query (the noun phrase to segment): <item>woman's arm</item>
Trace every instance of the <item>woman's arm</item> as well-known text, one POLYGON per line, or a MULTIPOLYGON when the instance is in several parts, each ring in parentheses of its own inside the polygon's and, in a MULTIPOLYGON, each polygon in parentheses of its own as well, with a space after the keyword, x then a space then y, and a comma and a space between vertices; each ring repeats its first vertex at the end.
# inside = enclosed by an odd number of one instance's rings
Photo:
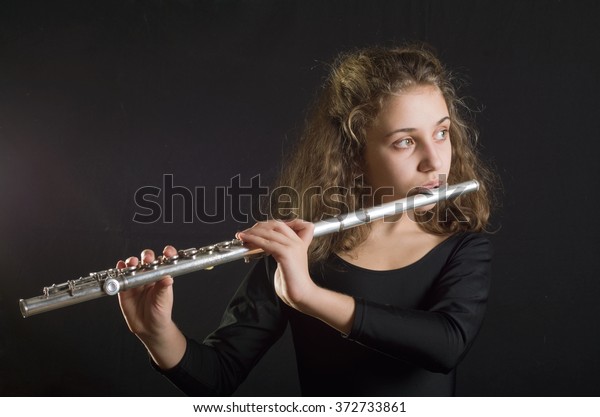
MULTIPOLYGON (((258 361, 281 335, 286 328, 287 320, 280 301, 273 290, 273 284, 268 267, 264 259, 257 263, 243 281, 227 307, 219 328, 200 343, 183 335, 171 319, 171 311, 173 304, 172 278, 166 277, 157 283, 120 293, 120 304, 129 328, 145 345, 152 359, 152 365, 187 395, 199 396, 212 395, 229 395, 233 393, 258 361)), ((151 262, 153 258, 151 251, 143 251, 142 256, 143 262, 151 262)), ((128 258, 127 263, 132 265, 137 263, 137 258, 128 258)), ((164 249, 165 256, 172 256, 168 248, 164 249)))
MULTIPOLYGON (((163 369, 170 369, 179 363, 186 349, 186 340, 173 321, 171 315, 173 304, 173 277, 166 276, 159 281, 119 293, 119 304, 130 331, 135 334, 146 347, 150 355, 158 366, 163 369)), ((138 258, 131 257, 124 261, 117 262, 117 268, 123 268, 127 266, 136 266, 139 262, 138 258)), ((143 263, 152 263, 155 258, 154 252, 150 250, 143 250, 141 257, 143 263)), ((164 256, 173 256, 177 254, 176 249, 168 245, 163 251, 164 256)))
POLYGON ((257 224, 246 231, 238 233, 237 237, 241 239, 248 245, 261 248, 268 254, 273 256, 277 263, 274 279, 276 293, 286 304, 303 313, 319 319, 346 335, 350 332, 354 316, 355 302, 353 297, 316 286, 309 274, 307 252, 313 236, 314 227, 312 223, 299 220, 295 220, 288 222, 274 220, 257 224))
POLYGON ((276 221, 261 223, 238 235, 244 241, 261 248, 273 256, 278 265, 275 275, 276 292, 284 302, 299 311, 319 319, 338 330, 352 340, 391 356, 410 361, 435 372, 450 372, 462 358, 478 332, 482 322, 489 290, 491 274, 491 246, 489 240, 480 235, 467 235, 461 242, 431 289, 422 310, 410 310, 346 295, 317 286, 309 276, 306 254, 312 235, 311 223, 297 220, 285 223, 276 221))

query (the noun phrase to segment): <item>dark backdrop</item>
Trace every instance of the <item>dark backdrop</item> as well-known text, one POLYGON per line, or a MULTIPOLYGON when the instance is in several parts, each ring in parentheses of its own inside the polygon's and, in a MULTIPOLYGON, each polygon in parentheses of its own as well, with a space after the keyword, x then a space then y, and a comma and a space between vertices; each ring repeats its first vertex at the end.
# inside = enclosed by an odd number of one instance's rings
MULTIPOLYGON (((133 214, 143 211, 134 204, 135 191, 144 186, 162 187, 163 176, 171 174, 175 186, 204 187, 210 196, 238 175, 242 186, 258 175, 265 185, 275 177, 281 156, 297 136, 307 106, 337 52, 353 47, 416 39, 431 43, 448 65, 464 76, 463 93, 477 109, 483 156, 497 167, 505 191, 495 215, 493 290, 484 327, 471 352, 459 368, 458 394, 468 396, 598 396, 600 296, 598 242, 599 223, 596 208, 599 75, 598 50, 600 2, 548 1, 459 2, 455 1, 125 1, 2 1, 0 19, 0 224, 2 261, 0 291, 0 393, 4 395, 109 395, 114 396, 179 395, 178 391, 151 369, 143 348, 127 330, 115 299, 97 300, 26 319, 20 317, 17 301, 40 294, 42 287, 113 266, 117 260, 147 247, 159 250, 168 242, 181 248, 223 241, 245 226, 234 219, 230 210, 249 208, 216 199, 225 218, 221 223, 184 222, 183 198, 175 198, 173 222, 134 223, 133 214)), ((201 339, 217 325, 224 307, 249 266, 240 261, 177 279, 175 318, 187 334, 201 339)), ((292 345, 287 335, 267 355, 236 394, 241 395, 298 395, 292 345)))

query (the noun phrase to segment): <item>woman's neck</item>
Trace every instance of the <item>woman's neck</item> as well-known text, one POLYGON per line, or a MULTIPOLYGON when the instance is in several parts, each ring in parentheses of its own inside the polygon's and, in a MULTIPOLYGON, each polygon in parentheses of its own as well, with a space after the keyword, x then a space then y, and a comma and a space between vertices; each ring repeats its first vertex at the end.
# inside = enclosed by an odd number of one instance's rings
POLYGON ((372 270, 391 270, 404 267, 417 261, 448 237, 430 234, 421 228, 411 215, 405 213, 398 218, 372 221, 369 235, 361 244, 349 251, 337 254, 344 260, 355 265, 372 270))
POLYGON ((427 233, 420 228, 414 217, 414 213, 412 212, 406 212, 399 215, 372 222, 370 236, 372 235, 385 237, 389 237, 393 236, 400 237, 404 235, 412 235, 415 233, 427 233))

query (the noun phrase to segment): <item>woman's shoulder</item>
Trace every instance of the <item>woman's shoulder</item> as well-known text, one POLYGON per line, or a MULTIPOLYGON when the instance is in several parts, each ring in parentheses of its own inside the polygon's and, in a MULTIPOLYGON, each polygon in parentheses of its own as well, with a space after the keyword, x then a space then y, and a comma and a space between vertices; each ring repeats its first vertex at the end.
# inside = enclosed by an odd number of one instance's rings
POLYGON ((486 234, 479 232, 460 232, 453 235, 444 242, 448 244, 446 250, 449 262, 453 261, 457 262, 476 261, 490 262, 494 251, 493 250, 492 242, 486 234))
POLYGON ((466 248, 485 247, 489 248, 489 250, 492 250, 492 243, 488 235, 484 233, 480 232, 459 232, 451 236, 454 240, 454 244, 457 246, 466 248))
POLYGON ((456 245, 491 245, 491 241, 486 233, 480 232, 461 231, 451 235, 447 240, 456 245))

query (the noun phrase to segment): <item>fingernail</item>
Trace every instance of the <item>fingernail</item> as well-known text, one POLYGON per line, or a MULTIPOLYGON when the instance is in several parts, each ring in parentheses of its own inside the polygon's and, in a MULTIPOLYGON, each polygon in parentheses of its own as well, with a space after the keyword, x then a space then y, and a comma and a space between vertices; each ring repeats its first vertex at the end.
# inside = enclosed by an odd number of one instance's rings
POLYGON ((147 263, 152 262, 153 255, 151 251, 147 250, 143 250, 141 254, 141 260, 143 263, 147 263), (150 259, 147 259, 148 258, 150 259))
POLYGON ((138 263, 138 259, 135 257, 130 257, 125 260, 125 264, 128 265, 136 266, 138 263))

